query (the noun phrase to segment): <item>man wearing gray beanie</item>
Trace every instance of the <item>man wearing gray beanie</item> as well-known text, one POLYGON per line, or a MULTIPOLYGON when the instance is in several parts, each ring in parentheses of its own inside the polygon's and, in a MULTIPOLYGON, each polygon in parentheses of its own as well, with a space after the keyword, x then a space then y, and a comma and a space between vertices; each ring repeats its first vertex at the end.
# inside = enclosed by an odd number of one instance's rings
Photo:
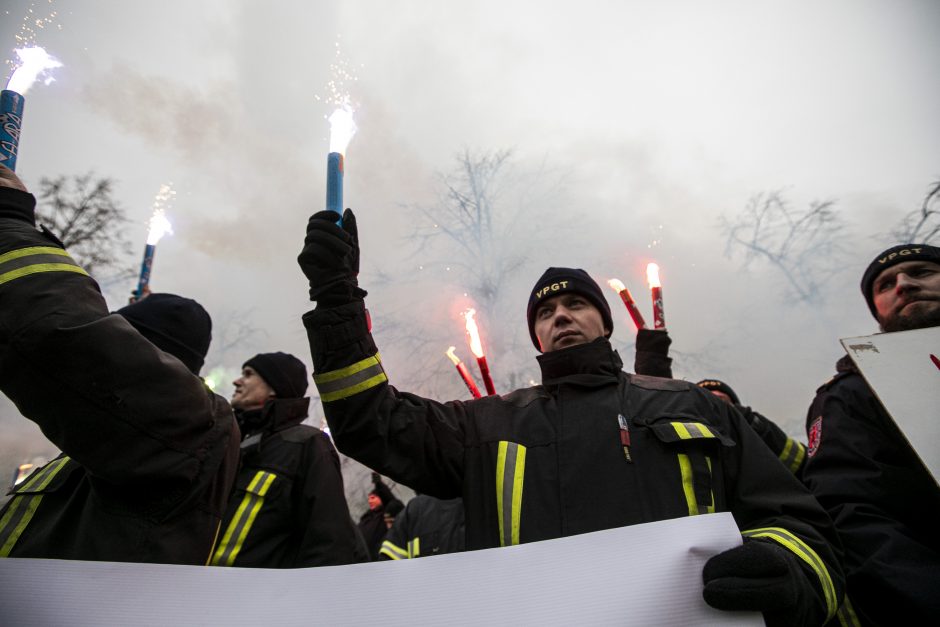
POLYGON ((235 389, 231 402, 242 433, 240 468, 221 528, 219 542, 209 565, 264 568, 288 568, 348 564, 367 560, 366 551, 348 510, 338 456, 327 435, 319 429, 301 423, 307 416, 309 401, 305 396, 308 385, 306 366, 294 356, 283 352, 257 354, 243 363, 241 376, 234 381, 235 389))
MULTIPOLYGON (((819 505, 732 407, 688 382, 624 373, 621 359, 608 340, 613 327, 609 306, 596 282, 583 269, 550 267, 529 291, 526 320, 542 375, 542 383, 501 396, 444 403, 400 391, 390 385, 372 336, 364 303, 365 291, 358 287, 359 244, 355 216, 347 209, 339 226, 334 212, 321 212, 311 217, 299 263, 307 278, 316 308, 304 316, 315 367, 314 376, 333 435, 340 450, 369 467, 413 489, 441 499, 464 498, 467 549, 506 546, 691 515, 731 511, 744 536, 742 545, 710 558, 702 572, 704 601, 719 609, 761 611, 768 625, 819 625, 835 614, 843 590, 833 525, 819 505)), ((671 590, 676 595, 701 593, 697 590, 671 590)))
MULTIPOLYGON (((807 416, 808 454, 802 478, 834 520, 845 551, 844 564, 849 602, 839 612, 850 612, 850 606, 863 625, 896 625, 902 615, 906 624, 932 624, 940 613, 940 537, 936 530, 940 514, 940 489, 847 354, 837 364, 837 374, 818 390, 807 416)), ((901 244, 887 249, 873 258, 861 280, 862 296, 883 332, 895 332, 940 326, 940 248, 924 244, 901 244)))

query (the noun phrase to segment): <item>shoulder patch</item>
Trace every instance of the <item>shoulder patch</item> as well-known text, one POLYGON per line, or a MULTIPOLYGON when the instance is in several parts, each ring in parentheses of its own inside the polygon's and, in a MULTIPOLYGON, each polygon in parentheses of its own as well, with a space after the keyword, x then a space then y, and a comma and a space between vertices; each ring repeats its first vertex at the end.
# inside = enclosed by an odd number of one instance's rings
POLYGON ((807 452, 810 457, 814 456, 818 449, 821 440, 822 418, 820 414, 810 425, 808 431, 808 448, 807 452))

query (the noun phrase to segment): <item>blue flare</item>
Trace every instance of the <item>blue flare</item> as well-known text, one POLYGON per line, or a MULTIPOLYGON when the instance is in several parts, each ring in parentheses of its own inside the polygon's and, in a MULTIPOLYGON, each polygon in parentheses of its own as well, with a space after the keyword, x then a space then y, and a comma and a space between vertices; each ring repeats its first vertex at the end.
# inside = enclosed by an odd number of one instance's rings
POLYGON ((154 255, 155 253, 155 245, 147 244, 145 250, 140 272, 139 280, 137 288, 134 293, 135 296, 138 300, 143 297, 144 290, 149 283, 154 255))
POLYGON ((341 153, 335 152, 331 152, 328 156, 327 181, 326 209, 337 214, 337 224, 342 225, 343 205, 343 188, 344 166, 344 157, 341 153))

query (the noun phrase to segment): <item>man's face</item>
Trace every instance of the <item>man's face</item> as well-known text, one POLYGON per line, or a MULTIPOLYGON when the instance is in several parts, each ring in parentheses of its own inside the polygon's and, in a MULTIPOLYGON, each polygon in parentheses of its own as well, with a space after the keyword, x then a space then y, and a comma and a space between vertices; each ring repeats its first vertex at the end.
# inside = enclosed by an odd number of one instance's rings
POLYGON ((275 397, 274 391, 255 370, 250 367, 244 367, 241 376, 233 382, 235 389, 231 401, 231 406, 236 409, 249 410, 261 408, 267 400, 275 397))
POLYGON ((370 510, 375 510, 382 506, 382 501, 377 495, 373 494, 368 494, 368 505, 370 510))
POLYGON ((872 295, 879 323, 883 331, 890 332, 940 326, 940 264, 926 261, 908 261, 890 267, 879 274, 873 284, 872 295))
POLYGON ((586 343, 607 335, 610 330, 605 327, 601 312, 584 297, 576 293, 568 293, 552 297, 539 304, 535 312, 534 330, 543 352, 547 353, 559 349, 586 343))

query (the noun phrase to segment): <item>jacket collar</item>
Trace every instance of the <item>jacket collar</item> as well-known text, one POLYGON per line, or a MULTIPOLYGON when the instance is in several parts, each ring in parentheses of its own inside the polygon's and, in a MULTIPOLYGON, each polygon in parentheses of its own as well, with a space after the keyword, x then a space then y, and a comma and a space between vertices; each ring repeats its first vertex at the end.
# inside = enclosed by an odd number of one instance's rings
POLYGON ((609 384, 618 380, 621 372, 623 363, 618 353, 613 350, 607 338, 598 338, 592 342, 550 352, 537 357, 542 373, 542 383, 547 386, 568 383, 594 387, 609 384))
POLYGON ((302 422, 308 415, 309 397, 290 399, 269 399, 262 408, 251 410, 235 410, 236 415, 244 440, 251 435, 266 432, 275 432, 302 422))

